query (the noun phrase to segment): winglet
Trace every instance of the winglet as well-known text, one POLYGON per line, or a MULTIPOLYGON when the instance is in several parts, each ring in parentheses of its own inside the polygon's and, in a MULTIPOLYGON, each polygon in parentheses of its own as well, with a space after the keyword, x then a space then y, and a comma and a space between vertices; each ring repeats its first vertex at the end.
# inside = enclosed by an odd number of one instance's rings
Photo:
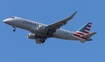
POLYGON ((77 12, 77 11, 73 13, 70 17, 72 19, 75 15, 77 12))
POLYGON ((77 11, 72 14, 72 15, 65 19, 63 20, 67 20, 67 21, 72 19, 75 15, 77 12, 77 11))

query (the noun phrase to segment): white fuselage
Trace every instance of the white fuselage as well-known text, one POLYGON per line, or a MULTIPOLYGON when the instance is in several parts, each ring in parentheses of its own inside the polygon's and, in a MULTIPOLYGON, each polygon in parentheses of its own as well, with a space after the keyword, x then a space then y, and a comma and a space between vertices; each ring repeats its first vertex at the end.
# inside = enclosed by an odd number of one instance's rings
MULTIPOLYGON (((4 23, 6 23, 12 26, 13 26, 27 30, 35 34, 38 33, 38 34, 43 33, 44 33, 44 29, 43 31, 44 27, 48 26, 47 25, 33 21, 22 18, 18 17, 10 17, 12 18, 8 18, 4 20, 4 23), (40 29, 38 29, 38 25, 39 27, 41 24, 42 28, 40 29)), ((82 40, 78 37, 74 36, 74 32, 72 32, 62 29, 57 29, 55 33, 53 35, 54 38, 57 38, 69 40, 82 40)))

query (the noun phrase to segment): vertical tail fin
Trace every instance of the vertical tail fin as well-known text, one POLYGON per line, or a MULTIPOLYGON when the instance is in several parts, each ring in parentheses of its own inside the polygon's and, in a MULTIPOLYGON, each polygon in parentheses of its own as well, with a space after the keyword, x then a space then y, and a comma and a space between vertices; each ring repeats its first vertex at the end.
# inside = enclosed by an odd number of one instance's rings
POLYGON ((89 22, 86 24, 77 31, 76 31, 74 35, 83 39, 87 39, 88 38, 83 38, 83 36, 89 34, 92 23, 90 22, 89 22))
POLYGON ((89 34, 92 23, 90 22, 88 22, 88 23, 83 26, 83 27, 78 30, 80 32, 84 33, 85 34, 89 34))
POLYGON ((81 42, 84 43, 86 41, 91 41, 93 39, 89 38, 95 34, 97 33, 95 32, 91 32, 90 34, 90 29, 92 25, 91 21, 90 23, 89 21, 88 23, 84 25, 84 26, 74 33, 74 37, 75 36, 79 37, 81 42))

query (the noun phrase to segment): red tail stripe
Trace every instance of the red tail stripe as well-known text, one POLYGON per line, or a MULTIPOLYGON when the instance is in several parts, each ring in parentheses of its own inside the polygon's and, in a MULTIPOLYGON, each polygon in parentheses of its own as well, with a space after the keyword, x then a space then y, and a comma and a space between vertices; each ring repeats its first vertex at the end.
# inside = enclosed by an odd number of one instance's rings
POLYGON ((75 34, 74 35, 76 36, 86 40, 88 38, 83 38, 82 36, 75 34))
POLYGON ((90 28, 86 28, 86 30, 90 30, 90 28))
POLYGON ((83 33, 77 32, 76 33, 76 34, 85 35, 83 33))
POLYGON ((75 34, 74 33, 75 36, 80 37, 82 36, 75 34))
POLYGON ((85 32, 89 32, 89 30, 85 30, 85 32))
POLYGON ((92 27, 87 27, 87 29, 90 29, 92 27))
POLYGON ((83 37, 85 34, 89 34, 90 29, 92 24, 93 23, 89 22, 88 25, 85 30, 84 33, 80 32, 76 32, 74 35, 83 39, 87 40, 87 38, 83 38, 83 37))

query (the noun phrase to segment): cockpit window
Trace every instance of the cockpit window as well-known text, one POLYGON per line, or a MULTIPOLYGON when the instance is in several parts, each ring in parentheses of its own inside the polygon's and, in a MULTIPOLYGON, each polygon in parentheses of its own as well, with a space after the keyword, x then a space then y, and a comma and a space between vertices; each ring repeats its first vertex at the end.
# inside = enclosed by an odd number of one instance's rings
POLYGON ((14 16, 10 17, 14 19, 15 17, 14 16))

